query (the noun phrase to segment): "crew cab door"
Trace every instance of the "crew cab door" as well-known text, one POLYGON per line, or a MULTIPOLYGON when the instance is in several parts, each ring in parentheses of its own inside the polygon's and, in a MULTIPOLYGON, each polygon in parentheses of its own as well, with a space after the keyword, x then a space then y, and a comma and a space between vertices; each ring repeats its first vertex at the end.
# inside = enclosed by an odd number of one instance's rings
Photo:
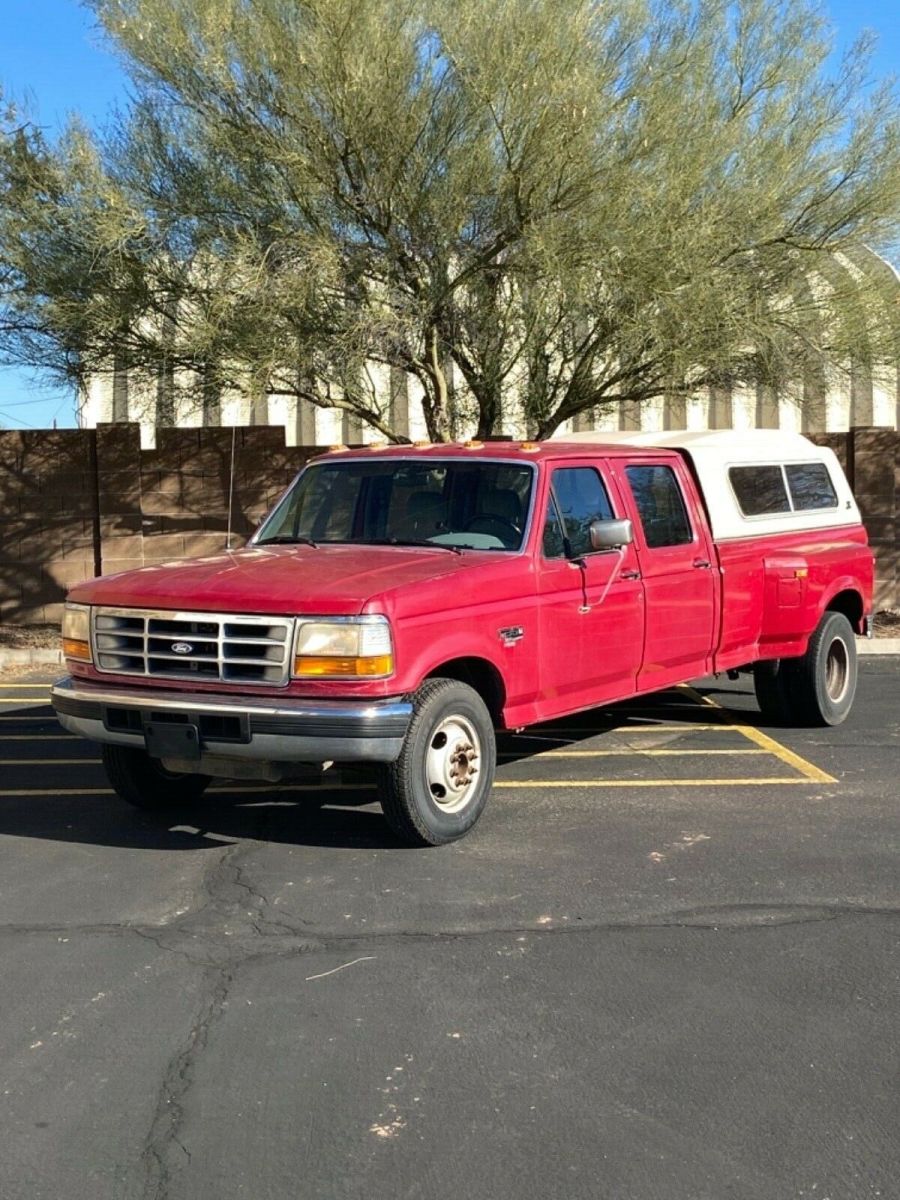
POLYGON ((581 463, 550 466, 549 486, 544 499, 542 535, 538 550, 538 591, 540 638, 539 686, 548 712, 569 711, 633 694, 641 659, 644 629, 642 590, 634 545, 615 550, 592 551, 588 529, 592 521, 626 517, 622 503, 605 481, 600 463, 581 463))
POLYGON ((636 542, 645 595, 646 625, 643 662, 639 672, 638 691, 656 690, 710 672, 719 616, 718 574, 706 519, 697 501, 693 484, 679 456, 668 460, 634 458, 617 466, 617 476, 623 489, 627 489, 634 510, 636 542))

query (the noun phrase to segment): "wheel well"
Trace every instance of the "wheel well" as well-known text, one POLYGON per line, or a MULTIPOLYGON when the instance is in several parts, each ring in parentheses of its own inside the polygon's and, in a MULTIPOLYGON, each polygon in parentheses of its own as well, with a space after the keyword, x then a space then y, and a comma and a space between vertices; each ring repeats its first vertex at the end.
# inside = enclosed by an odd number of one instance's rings
POLYGON ((827 610, 840 612, 845 615, 857 632, 861 632, 864 613, 862 597, 856 590, 848 589, 836 594, 827 604, 827 610))
POLYGON ((497 668, 487 660, 476 657, 460 657, 444 663, 430 671, 427 678, 451 678, 467 684, 477 692, 485 703, 495 723, 500 725, 505 701, 505 686, 501 675, 497 668))

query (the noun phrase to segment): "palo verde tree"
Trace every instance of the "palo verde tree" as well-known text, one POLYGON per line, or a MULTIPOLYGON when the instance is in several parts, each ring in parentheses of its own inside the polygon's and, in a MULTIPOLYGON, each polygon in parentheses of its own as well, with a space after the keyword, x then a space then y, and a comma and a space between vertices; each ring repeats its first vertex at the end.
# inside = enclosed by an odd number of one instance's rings
POLYGON ((807 0, 294 0, 90 0, 132 75, 136 100, 99 145, 74 128, 54 147, 11 117, 0 145, 0 348, 85 376, 118 353, 135 369, 165 367, 202 388, 227 387, 285 393, 344 409, 393 437, 384 378, 389 369, 419 382, 430 437, 445 440, 465 421, 483 436, 498 430, 505 404, 521 405, 530 429, 542 438, 585 409, 629 405, 726 381, 780 383, 844 360, 871 363, 896 354, 897 329, 885 312, 886 276, 868 276, 853 267, 861 247, 888 245, 900 214, 900 142, 894 93, 866 87, 866 44, 830 68, 828 29, 807 0))

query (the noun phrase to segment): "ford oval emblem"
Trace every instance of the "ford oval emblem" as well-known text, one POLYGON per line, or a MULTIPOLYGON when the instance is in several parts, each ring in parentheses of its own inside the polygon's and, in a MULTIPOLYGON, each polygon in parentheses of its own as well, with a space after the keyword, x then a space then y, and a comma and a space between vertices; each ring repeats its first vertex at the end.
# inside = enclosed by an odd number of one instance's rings
POLYGON ((186 642, 180 641, 172 644, 171 648, 174 653, 181 655, 191 654, 194 649, 193 645, 186 642))

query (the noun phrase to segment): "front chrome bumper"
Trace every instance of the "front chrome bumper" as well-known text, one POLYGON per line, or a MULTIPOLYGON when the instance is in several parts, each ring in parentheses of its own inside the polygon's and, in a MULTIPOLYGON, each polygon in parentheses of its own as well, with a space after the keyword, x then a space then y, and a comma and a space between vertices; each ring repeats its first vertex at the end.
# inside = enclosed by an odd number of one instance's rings
POLYGON ((406 699, 346 700, 323 700, 259 697, 228 698, 216 695, 92 684, 65 678, 51 688, 51 702, 63 728, 98 742, 146 748, 145 727, 155 722, 188 723, 197 727, 203 752, 220 757, 271 762, 392 762, 399 756, 412 712, 412 704, 406 699))

